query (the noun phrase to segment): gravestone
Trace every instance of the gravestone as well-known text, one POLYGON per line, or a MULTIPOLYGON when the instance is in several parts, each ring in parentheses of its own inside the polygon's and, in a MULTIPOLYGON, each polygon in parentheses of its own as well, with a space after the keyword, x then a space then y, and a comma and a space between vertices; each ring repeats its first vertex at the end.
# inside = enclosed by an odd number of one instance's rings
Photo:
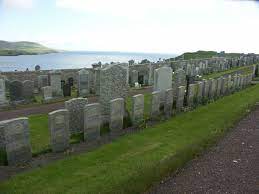
POLYGON ((101 119, 100 104, 98 103, 92 103, 94 104, 89 104, 84 107, 84 140, 87 141, 98 140, 100 137, 101 119))
POLYGON ((177 93, 176 100, 176 111, 179 112, 182 110, 184 103, 184 99, 186 87, 185 86, 181 86, 177 88, 177 90, 176 95, 177 93))
POLYGON ((57 70, 53 71, 51 71, 50 74, 50 85, 52 88, 52 93, 53 97, 59 97, 63 95, 61 84, 61 72, 57 70))
POLYGON ((83 69, 78 72, 79 80, 78 80, 79 96, 81 97, 85 97, 89 95, 90 93, 90 78, 89 71, 85 70, 87 69, 83 69))
POLYGON ((195 96, 196 94, 197 84, 189 84, 187 95, 187 104, 189 107, 193 107, 194 103, 194 100, 196 96, 195 96))
POLYGON ((65 84, 63 86, 63 96, 66 97, 71 96, 71 87, 69 83, 65 84))
POLYGON ((16 101, 23 100, 22 94, 23 92, 22 93, 23 89, 23 85, 22 82, 15 80, 16 81, 11 81, 10 84, 9 88, 10 96, 11 101, 16 101))
POLYGON ((4 78, 5 82, 5 90, 8 91, 9 91, 10 87, 10 81, 8 79, 4 78))
POLYGON ((109 105, 111 100, 118 98, 122 98, 124 99, 124 101, 127 96, 128 92, 128 68, 124 66, 117 64, 113 65, 109 65, 104 68, 100 70, 100 96, 99 100, 101 105, 101 110, 103 115, 108 115, 110 112, 110 107, 109 105))
POLYGON ((28 100, 31 100, 33 98, 34 94, 34 82, 29 80, 25 80, 24 82, 23 80, 23 89, 22 93, 23 97, 24 98, 28 100))
POLYGON ((132 74, 131 81, 132 85, 135 85, 135 83, 138 83, 138 71, 134 70, 133 69, 132 74))
POLYGON ((111 100, 110 103, 110 121, 109 125, 111 133, 115 133, 123 129, 123 124, 124 106, 124 99, 122 98, 116 98, 118 99, 111 100))
POLYGON ((48 75, 39 75, 38 78, 38 89, 42 89, 41 88, 49 85, 48 80, 48 75))
POLYGON ((100 69, 95 69, 94 72, 94 81, 95 93, 98 97, 100 94, 100 69))
POLYGON ((246 75, 243 75, 243 88, 247 87, 246 86, 246 75))
POLYGON ((209 81, 207 80, 203 80, 203 98, 205 98, 205 99, 209 97, 209 81))
POLYGON ((69 129, 71 134, 73 134, 83 132, 84 126, 84 108, 86 104, 87 106, 88 100, 87 98, 74 98, 65 102, 65 110, 66 108, 69 112, 69 129))
POLYGON ((240 89, 240 83, 241 77, 240 79, 240 74, 238 74, 237 77, 237 89, 240 89))
POLYGON ((51 147, 53 152, 61 152, 66 150, 69 146, 70 137, 69 128, 69 115, 68 110, 64 109, 59 109, 61 110, 54 111, 48 114, 49 118, 49 126, 51 138, 51 147))
POLYGON ((226 79, 227 79, 227 93, 230 93, 232 90, 232 78, 230 74, 226 79))
POLYGON ((248 87, 250 80, 250 74, 247 74, 247 78, 245 79, 247 79, 246 84, 248 87))
POLYGON ((204 82, 201 81, 197 82, 197 99, 198 103, 201 103, 203 96, 203 83, 204 82))
POLYGON ((5 81, 3 77, 2 79, 0 75, 0 106, 3 105, 5 105, 7 102, 6 98, 6 94, 5 81))
POLYGON ((29 131, 28 118, 23 117, 25 118, 20 118, 2 121, 0 123, 0 129, 2 138, 1 138, 3 142, 1 144, 2 147, 6 153, 8 164, 9 165, 19 165, 24 164, 30 161, 32 157, 30 142, 29 131))
POLYGON ((144 115, 144 96, 143 94, 139 94, 132 97, 132 121, 134 126, 138 126, 138 125, 143 123, 144 115))
POLYGON ((156 120, 159 117, 160 113, 160 92, 158 91, 154 91, 153 93, 152 91, 151 107, 151 111, 150 116, 152 120, 156 120))
POLYGON ((216 95, 218 98, 221 94, 221 92, 222 88, 221 90, 222 86, 222 77, 218 77, 220 78, 217 78, 217 84, 216 91, 216 95))
POLYGON ((171 87, 169 90, 168 88, 165 92, 165 97, 164 110, 166 118, 170 118, 172 116, 173 102, 173 90, 171 87))
POLYGON ((226 94, 227 90, 227 78, 223 77, 222 79, 221 86, 221 95, 225 96, 224 95, 226 94))
POLYGON ((244 75, 244 85, 246 88, 248 80, 248 76, 246 75, 244 75))
POLYGON ((237 88, 237 83, 238 85, 237 81, 238 83, 238 78, 237 74, 233 76, 233 83, 232 88, 233 86, 233 90, 234 92, 237 88))
POLYGON ((182 86, 186 86, 186 74, 184 70, 182 69, 178 69, 177 71, 176 69, 175 75, 175 79, 176 77, 175 82, 176 86, 179 86, 177 87, 182 86))
POLYGON ((209 79, 209 97, 210 99, 214 98, 216 94, 217 80, 213 79, 209 79))
POLYGON ((154 73, 154 84, 153 91, 160 91, 160 94, 161 102, 164 103, 165 95, 165 91, 168 89, 172 88, 172 71, 171 67, 162 67, 157 69, 156 69, 154 73))
POLYGON ((253 74, 249 74, 249 84, 251 84, 253 78, 253 74))
POLYGON ((241 74, 241 88, 243 89, 244 88, 244 84, 245 80, 243 79, 245 79, 243 74, 242 76, 241 74))
POLYGON ((52 93, 52 87, 50 86, 46 86, 41 88, 43 96, 43 100, 46 101, 51 100, 53 98, 52 93))
POLYGON ((177 69, 174 74, 173 77, 173 89, 175 97, 177 96, 177 93, 178 87, 182 86, 186 86, 186 74, 184 70, 182 69, 177 69))

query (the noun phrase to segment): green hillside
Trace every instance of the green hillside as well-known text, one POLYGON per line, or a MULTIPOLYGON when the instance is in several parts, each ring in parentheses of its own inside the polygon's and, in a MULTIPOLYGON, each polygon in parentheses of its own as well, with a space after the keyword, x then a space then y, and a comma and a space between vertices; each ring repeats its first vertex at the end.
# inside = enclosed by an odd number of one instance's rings
POLYGON ((198 59, 202 59, 216 57, 237 57, 241 55, 241 53, 229 53, 221 52, 219 53, 215 51, 198 51, 196 52, 187 52, 180 55, 174 58, 170 59, 171 60, 183 60, 198 59))
POLYGON ((45 54, 50 53, 57 52, 56 50, 48 48, 40 44, 32 42, 23 41, 17 42, 0 41, 0 56, 11 56, 24 55, 28 55, 45 54))

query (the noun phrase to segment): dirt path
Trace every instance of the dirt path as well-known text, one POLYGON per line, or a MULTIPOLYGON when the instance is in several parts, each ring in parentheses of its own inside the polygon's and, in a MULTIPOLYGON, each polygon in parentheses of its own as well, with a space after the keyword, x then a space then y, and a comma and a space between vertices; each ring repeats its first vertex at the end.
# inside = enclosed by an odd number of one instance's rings
POLYGON ((255 110, 237 124, 233 130, 226 135, 216 146, 199 158, 196 159, 191 162, 176 175, 172 175, 160 182, 160 184, 153 187, 147 193, 151 194, 158 193, 259 193, 259 106, 257 106, 255 110))
MULTIPOLYGON (((4 111, 0 112, 0 121, 14 118, 26 116, 36 114, 42 114, 52 112, 52 111, 64 108, 64 102, 59 102, 55 103, 47 104, 43 105, 39 105, 31 107, 24 108, 15 110, 4 111)), ((132 96, 138 94, 150 93, 152 91, 152 87, 148 87, 150 88, 146 88, 139 90, 135 90, 131 91, 129 95, 132 96)), ((89 97, 88 99, 90 103, 95 102, 97 101, 97 97, 89 97)))

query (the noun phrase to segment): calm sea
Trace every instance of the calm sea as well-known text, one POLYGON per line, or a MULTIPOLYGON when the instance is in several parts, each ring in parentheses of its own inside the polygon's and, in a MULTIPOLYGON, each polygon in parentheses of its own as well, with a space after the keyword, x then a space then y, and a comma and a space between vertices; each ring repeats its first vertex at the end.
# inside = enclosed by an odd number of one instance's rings
POLYGON ((30 70, 34 70, 35 65, 40 65, 42 70, 57 69, 69 69, 76 68, 91 67, 91 64, 96 63, 100 61, 103 63, 118 62, 127 62, 132 59, 136 62, 139 62, 144 59, 148 59, 150 61, 155 62, 160 59, 164 59, 177 56, 174 54, 165 54, 143 53, 136 53, 114 52, 92 52, 86 51, 88 52, 64 52, 56 53, 41 55, 32 55, 10 56, 0 56, 0 71, 12 71, 16 70, 21 71, 25 71, 27 67, 30 70))

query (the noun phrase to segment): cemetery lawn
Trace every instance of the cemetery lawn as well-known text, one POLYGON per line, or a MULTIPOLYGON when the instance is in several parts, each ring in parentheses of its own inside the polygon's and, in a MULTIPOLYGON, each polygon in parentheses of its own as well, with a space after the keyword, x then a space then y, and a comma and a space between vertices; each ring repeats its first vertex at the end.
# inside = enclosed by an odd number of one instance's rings
MULTIPOLYGON (((28 117, 29 119, 29 124, 31 140, 31 144, 33 156, 36 156, 40 154, 46 153, 51 151, 50 142, 50 132, 48 126, 48 114, 41 114, 37 115, 33 115, 28 117)), ((70 143, 73 144, 78 143, 81 141, 83 141, 83 134, 78 134, 76 135, 72 135, 70 138, 70 143)))
POLYGON ((202 79, 217 78, 221 76, 224 76, 226 74, 232 74, 237 72, 238 73, 247 74, 252 73, 251 69, 249 69, 253 66, 251 65, 252 66, 247 66, 237 67, 224 71, 218 72, 203 76, 202 79))
POLYGON ((50 133, 48 127, 48 115, 46 114, 41 114, 39 115, 32 115, 28 117, 29 119, 29 124, 31 140, 31 144, 33 155, 35 155, 46 152, 50 151, 50 133))
POLYGON ((72 156, 62 160, 54 162, 44 167, 20 174, 4 182, 0 183, 0 189, 1 193, 139 193, 145 190, 153 183, 169 173, 178 169, 204 149, 212 144, 246 114, 251 107, 259 100, 259 85, 254 85, 244 90, 223 98, 213 103, 198 108, 190 112, 181 114, 169 120, 134 134, 124 136, 107 145, 104 145, 93 151, 75 156, 72 156))

